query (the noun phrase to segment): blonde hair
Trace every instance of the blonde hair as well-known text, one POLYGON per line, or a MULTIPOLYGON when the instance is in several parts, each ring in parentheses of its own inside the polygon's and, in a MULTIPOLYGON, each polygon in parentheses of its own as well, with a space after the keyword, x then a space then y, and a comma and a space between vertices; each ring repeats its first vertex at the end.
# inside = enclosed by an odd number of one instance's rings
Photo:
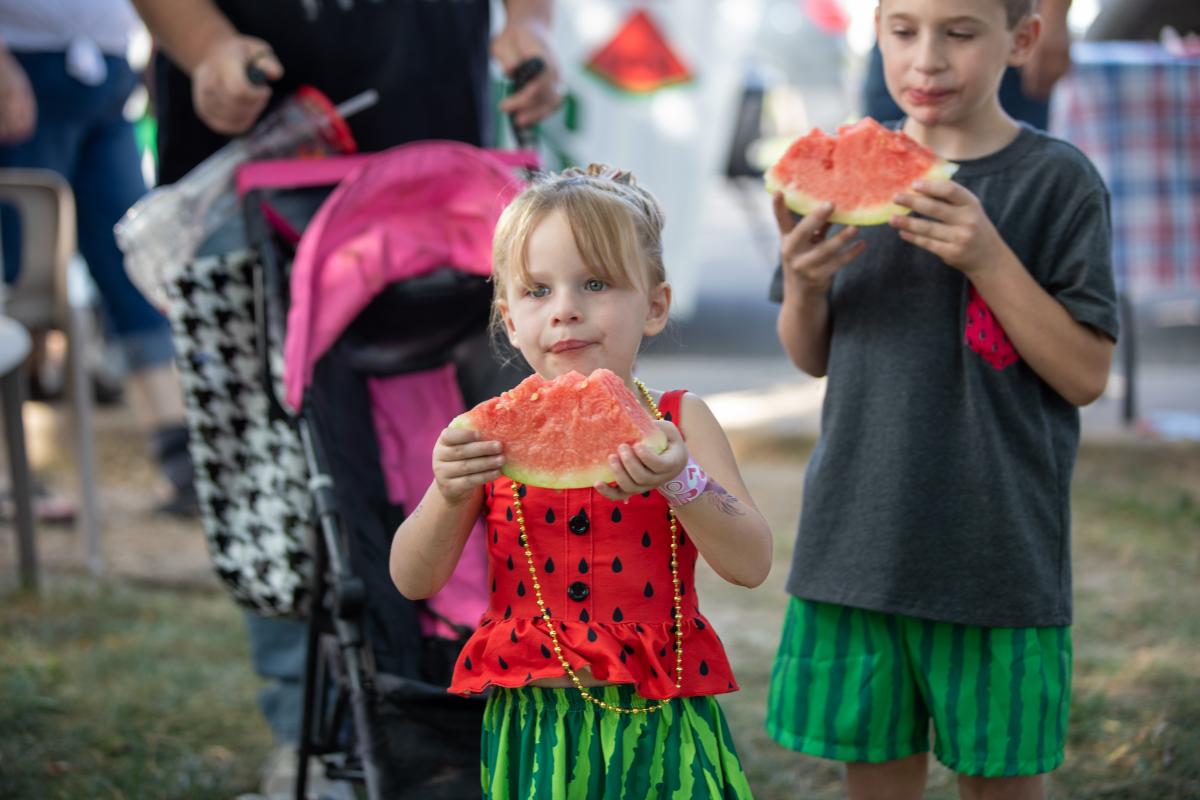
POLYGON ((574 236, 576 246, 589 272, 598 279, 620 288, 634 288, 647 292, 666 280, 662 249, 662 230, 665 219, 660 203, 645 189, 637 185, 632 174, 599 164, 591 164, 585 169, 575 168, 538 177, 508 205, 498 220, 493 239, 492 279, 494 283, 492 322, 494 330, 502 326, 495 301, 504 299, 509 288, 516 285, 532 288, 527 255, 529 239, 536 226, 556 210, 563 213, 574 236))

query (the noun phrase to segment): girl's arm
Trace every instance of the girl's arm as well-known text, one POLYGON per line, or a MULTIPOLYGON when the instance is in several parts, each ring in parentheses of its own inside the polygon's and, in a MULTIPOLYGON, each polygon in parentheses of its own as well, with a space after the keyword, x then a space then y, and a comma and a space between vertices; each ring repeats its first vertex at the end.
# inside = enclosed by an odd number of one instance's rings
POLYGON ((478 434, 473 431, 446 428, 441 434, 433 454, 434 480, 420 503, 396 531, 390 552, 389 569, 393 581, 401 593, 412 600, 426 599, 436 593, 446 584, 458 562, 472 527, 479 516, 483 501, 483 485, 499 477, 503 459, 498 442, 478 440, 478 434))
POLYGON ((621 446, 608 461, 616 476, 616 487, 599 482, 593 487, 601 494, 614 500, 623 500, 635 494, 658 488, 677 477, 687 465, 689 457, 708 474, 708 482, 700 496, 675 508, 676 516, 706 560, 720 576, 731 583, 751 587, 761 584, 769 572, 772 555, 772 535, 765 519, 753 503, 741 477, 725 434, 707 406, 701 399, 689 393, 682 398, 681 411, 688 437, 686 445, 678 428, 670 422, 660 421, 656 423, 666 436, 668 444, 664 452, 656 453, 642 443, 621 446))
POLYGON ((698 396, 688 393, 682 399, 681 408, 690 456, 708 475, 707 486, 699 497, 673 510, 706 561, 726 581, 748 587, 759 586, 769 574, 772 559, 773 539, 769 525, 754 503, 743 481, 727 437, 709 408, 698 396))

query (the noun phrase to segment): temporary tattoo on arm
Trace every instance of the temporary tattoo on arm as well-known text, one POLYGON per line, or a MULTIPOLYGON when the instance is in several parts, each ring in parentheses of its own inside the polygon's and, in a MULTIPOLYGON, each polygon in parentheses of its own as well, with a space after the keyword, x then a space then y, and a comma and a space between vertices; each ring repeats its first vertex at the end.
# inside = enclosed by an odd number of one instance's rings
POLYGON ((740 516, 746 513, 738 498, 727 491, 715 480, 709 477, 703 494, 717 509, 726 514, 740 516))

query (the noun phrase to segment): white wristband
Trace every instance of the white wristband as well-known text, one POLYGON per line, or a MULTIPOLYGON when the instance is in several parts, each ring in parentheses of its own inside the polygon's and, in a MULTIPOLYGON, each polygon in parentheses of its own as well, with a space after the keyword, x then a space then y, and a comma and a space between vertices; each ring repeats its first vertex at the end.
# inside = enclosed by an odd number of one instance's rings
POLYGON ((706 487, 708 482, 708 477, 704 470, 689 457, 687 464, 679 474, 662 485, 656 487, 658 492, 665 497, 670 508, 681 506, 699 497, 706 487))

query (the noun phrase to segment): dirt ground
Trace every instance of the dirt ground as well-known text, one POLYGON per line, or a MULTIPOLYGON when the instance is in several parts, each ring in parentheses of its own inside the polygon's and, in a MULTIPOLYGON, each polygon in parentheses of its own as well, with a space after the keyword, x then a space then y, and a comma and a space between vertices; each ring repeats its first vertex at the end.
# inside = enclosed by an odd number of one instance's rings
MULTIPOLYGON (((130 411, 123 405, 95 409, 94 423, 101 518, 101 541, 105 574, 152 584, 217 587, 218 583, 213 572, 198 519, 180 519, 155 512, 166 493, 130 411)), ((36 475, 56 494, 75 499, 78 488, 75 467, 68 445, 69 417, 65 406, 27 402, 25 416, 30 455, 36 475)), ((87 572, 86 541, 73 524, 35 524, 37 555, 43 572, 87 572)), ((17 557, 15 533, 11 520, 0 521, 0 588, 15 582, 17 557)))

